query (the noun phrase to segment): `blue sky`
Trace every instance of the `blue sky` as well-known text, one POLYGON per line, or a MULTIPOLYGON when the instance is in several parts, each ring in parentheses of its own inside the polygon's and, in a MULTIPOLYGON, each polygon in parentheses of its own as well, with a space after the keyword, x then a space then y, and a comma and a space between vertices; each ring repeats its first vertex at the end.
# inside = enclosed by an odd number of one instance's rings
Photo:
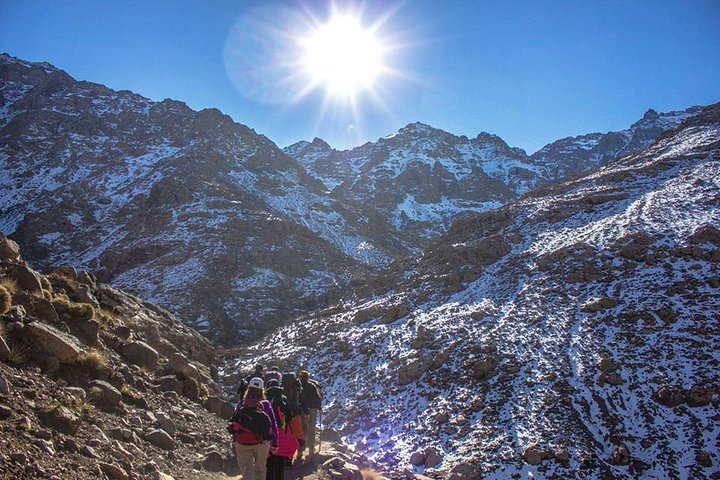
POLYGON ((451 132, 472 136, 483 130, 499 135, 510 144, 534 152, 548 142, 567 136, 626 128, 649 108, 664 111, 720 101, 720 1, 474 1, 336 2, 337 10, 362 12, 362 23, 367 26, 385 18, 377 33, 394 47, 384 62, 402 76, 381 76, 376 83, 376 97, 366 92, 358 95, 356 115, 345 101, 333 100, 324 106, 325 91, 317 88, 299 100, 289 101, 277 76, 267 75, 252 62, 271 63, 281 35, 261 36, 260 21, 270 22, 279 31, 295 31, 298 17, 327 20, 331 9, 327 2, 184 0, 150 1, 75 1, 0 0, 0 51, 31 61, 48 61, 79 79, 105 84, 115 89, 131 90, 155 100, 170 98, 184 101, 194 109, 216 107, 283 146, 318 135, 337 148, 347 148, 390 134, 409 122, 420 121, 451 132), (242 49, 245 61, 229 75, 225 57, 228 46, 242 49), (253 43, 234 35, 258 27, 253 43))

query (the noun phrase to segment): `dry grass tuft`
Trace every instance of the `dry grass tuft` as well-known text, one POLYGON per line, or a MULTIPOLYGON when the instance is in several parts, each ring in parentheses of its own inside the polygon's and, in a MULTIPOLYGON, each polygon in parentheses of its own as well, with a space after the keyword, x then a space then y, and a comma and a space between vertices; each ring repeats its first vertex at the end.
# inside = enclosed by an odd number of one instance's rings
POLYGON ((7 277, 2 277, 4 278, 0 278, 0 287, 4 287, 10 294, 13 294, 17 292, 19 288, 17 281, 11 278, 7 277))
POLYGON ((386 478, 376 471, 371 469, 361 469, 360 472, 362 476, 363 480, 386 480, 384 479, 386 478))
POLYGON ((28 361, 31 353, 31 348, 25 341, 13 339, 8 343, 8 347, 10 351, 10 354, 8 359, 8 363, 18 366, 23 364, 28 361))
POLYGON ((4 287, 0 285, 0 315, 3 315, 8 312, 12 304, 12 297, 10 292, 4 287))
POLYGON ((78 356, 76 362, 79 365, 99 373, 103 372, 107 370, 107 359, 103 353, 95 349, 81 352, 78 356))
POLYGON ((40 275, 40 279, 42 287, 42 289, 46 291, 50 292, 54 291, 52 285, 48 279, 45 275, 40 275))
POLYGON ((85 303, 77 303, 57 296, 52 302, 53 305, 56 311, 61 315, 65 314, 75 319, 87 321, 93 319, 96 313, 94 308, 92 305, 85 303))
POLYGON ((143 395, 133 389, 127 385, 123 385, 120 391, 122 395, 124 402, 131 405, 139 406, 143 404, 143 395))

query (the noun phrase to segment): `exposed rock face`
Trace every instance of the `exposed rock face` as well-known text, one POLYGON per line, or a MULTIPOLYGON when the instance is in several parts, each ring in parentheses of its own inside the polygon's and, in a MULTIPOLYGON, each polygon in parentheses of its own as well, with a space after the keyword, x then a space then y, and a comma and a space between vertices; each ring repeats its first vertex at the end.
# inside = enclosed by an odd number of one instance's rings
POLYGON ((121 346, 121 352, 123 356, 133 363, 151 370, 155 369, 160 356, 157 351, 145 342, 137 341, 133 342, 126 343, 121 346))
POLYGON ((574 478, 580 470, 587 478, 708 478, 720 461, 714 438, 719 387, 716 312, 720 312, 720 298, 716 293, 720 262, 714 230, 720 229, 718 178, 720 174, 720 104, 707 108, 639 153, 627 156, 573 181, 544 187, 501 209, 456 221, 447 233, 421 255, 396 262, 373 283, 359 288, 336 304, 274 334, 287 342, 267 353, 268 339, 242 351, 242 356, 222 372, 250 371, 255 363, 278 364, 285 369, 304 364, 324 384, 324 421, 369 457, 385 465, 412 470, 412 463, 424 465, 429 446, 445 453, 440 463, 423 474, 453 479, 522 477, 574 478), (407 306, 403 316, 388 324, 382 321, 383 313, 398 303, 407 306))

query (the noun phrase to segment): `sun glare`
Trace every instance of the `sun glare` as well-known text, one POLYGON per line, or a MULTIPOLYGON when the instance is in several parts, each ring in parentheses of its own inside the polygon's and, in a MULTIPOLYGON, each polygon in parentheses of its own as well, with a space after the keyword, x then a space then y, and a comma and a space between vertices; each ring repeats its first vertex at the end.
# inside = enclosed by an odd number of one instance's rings
POLYGON ((353 97, 363 90, 371 89, 385 69, 383 62, 383 45, 371 29, 363 27, 358 18, 335 13, 327 23, 315 26, 301 41, 302 53, 301 67, 313 86, 323 85, 329 95, 337 97, 353 97))

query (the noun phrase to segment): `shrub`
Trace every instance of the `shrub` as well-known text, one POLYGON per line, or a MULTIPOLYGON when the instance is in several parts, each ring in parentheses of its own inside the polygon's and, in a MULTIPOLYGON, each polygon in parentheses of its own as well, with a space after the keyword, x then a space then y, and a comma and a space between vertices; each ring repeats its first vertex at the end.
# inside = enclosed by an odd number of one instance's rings
POLYGON ((13 365, 21 365, 28 361, 31 351, 29 345, 24 341, 13 340, 8 343, 8 347, 10 351, 8 362, 13 365))
POLYGON ((94 349, 88 351, 84 351, 79 354, 77 358, 76 363, 97 373, 102 373, 106 371, 107 367, 107 360, 104 354, 98 350, 94 349))
POLYGON ((12 304, 12 297, 9 291, 5 287, 0 285, 0 315, 3 315, 8 312, 12 304))
POLYGON ((136 406, 141 406, 145 404, 143 397, 140 393, 133 390, 127 385, 123 385, 120 391, 122 395, 123 399, 125 403, 136 406))
POLYGON ((11 294, 17 292, 19 287, 18 286, 17 282, 13 279, 8 277, 2 277, 4 278, 0 278, 0 287, 2 287, 6 290, 11 294))
POLYGON ((206 384, 200 383, 199 386, 199 397, 204 399, 205 398, 209 397, 210 393, 210 392, 206 384))
POLYGON ((53 299, 51 291, 44 289, 42 291, 42 295, 46 300, 51 301, 53 299))
POLYGON ((42 287, 44 291, 52 292, 53 290, 52 286, 50 282, 46 276, 42 275, 40 275, 40 279, 42 287))
POLYGON ((361 469, 360 473, 361 473, 363 480, 379 480, 384 478, 383 476, 374 470, 370 469, 361 469))
POLYGON ((58 297, 51 301, 58 314, 62 315, 65 314, 73 318, 84 321, 91 320, 95 315, 95 310, 92 305, 85 303, 78 303, 58 297))

